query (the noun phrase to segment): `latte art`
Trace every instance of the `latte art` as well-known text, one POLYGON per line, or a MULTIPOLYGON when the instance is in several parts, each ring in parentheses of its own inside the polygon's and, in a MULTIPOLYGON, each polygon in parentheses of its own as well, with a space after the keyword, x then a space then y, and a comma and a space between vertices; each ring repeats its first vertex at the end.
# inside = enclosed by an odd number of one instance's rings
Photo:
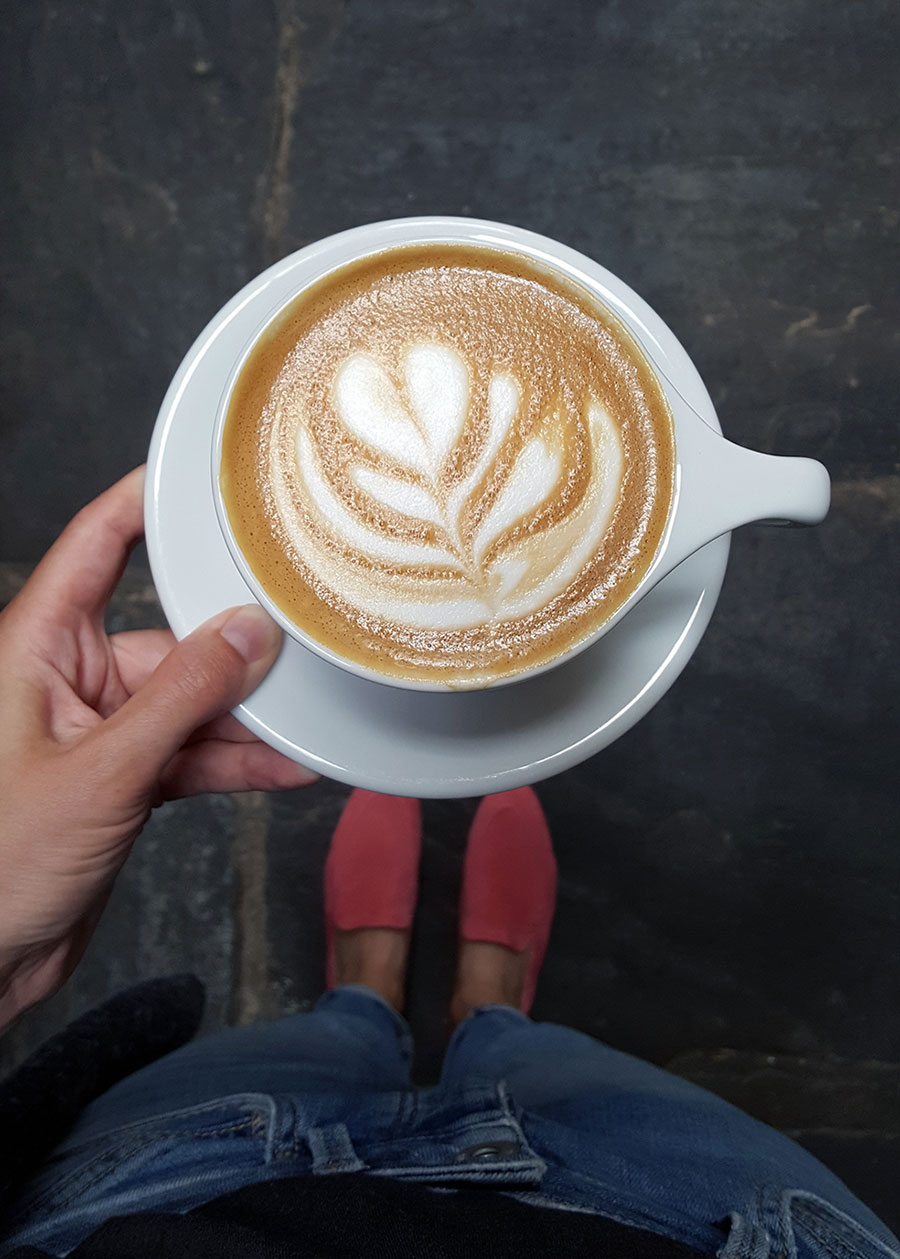
POLYGON ((658 545, 670 503, 673 459, 671 420, 655 376, 609 313, 509 256, 475 248, 437 246, 394 251, 347 269, 300 299, 250 356, 233 395, 223 446, 221 484, 234 534, 256 576, 297 625, 339 654, 388 676, 479 686, 550 660, 601 625, 639 581, 658 545))
POLYGON ((427 343, 411 347, 403 354, 401 382, 395 384, 382 366, 366 353, 353 355, 338 367, 332 394, 335 410, 349 437, 359 442, 358 461, 348 462, 340 478, 329 477, 310 418, 283 401, 276 406, 275 435, 270 454, 270 476, 280 521, 296 554, 317 581, 363 612, 418 629, 466 629, 533 613, 563 591, 595 549, 608 524, 621 484, 623 461, 616 427, 598 403, 586 399, 584 424, 590 455, 591 479, 581 500, 558 522, 533 532, 528 529, 571 475, 571 452, 549 434, 520 441, 499 470, 497 466, 500 449, 508 447, 522 400, 522 387, 509 373, 495 373, 487 385, 485 433, 472 468, 456 484, 448 478, 451 457, 473 418, 469 369, 456 350, 427 343))

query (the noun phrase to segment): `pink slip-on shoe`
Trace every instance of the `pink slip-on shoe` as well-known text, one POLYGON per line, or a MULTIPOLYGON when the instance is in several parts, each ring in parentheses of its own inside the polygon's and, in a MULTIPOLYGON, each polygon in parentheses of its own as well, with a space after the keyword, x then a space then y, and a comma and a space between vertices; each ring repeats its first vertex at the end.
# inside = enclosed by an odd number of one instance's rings
POLYGON ((528 968, 520 1009, 527 1014, 531 1009, 555 911, 557 871, 549 830, 539 801, 534 791, 527 787, 483 798, 471 826, 465 858, 460 909, 460 939, 500 944, 518 953, 528 953, 528 968))
POLYGON ((356 788, 348 799, 333 835, 324 873, 324 900, 326 943, 326 984, 329 989, 336 986, 334 930, 350 931, 366 927, 408 929, 412 927, 418 893, 418 876, 421 847, 421 806, 417 799, 384 795, 356 788))

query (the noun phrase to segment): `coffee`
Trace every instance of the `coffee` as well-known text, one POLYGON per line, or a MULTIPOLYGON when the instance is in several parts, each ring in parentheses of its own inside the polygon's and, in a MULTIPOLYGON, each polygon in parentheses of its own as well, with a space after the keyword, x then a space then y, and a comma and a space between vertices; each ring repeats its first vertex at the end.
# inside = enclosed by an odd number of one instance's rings
POLYGON ((618 320, 584 289, 519 255, 471 245, 417 245, 384 251, 336 271, 297 296, 252 348, 231 395, 223 436, 220 486, 234 537, 259 584, 297 627, 341 657, 387 678, 461 686, 483 686, 550 662, 589 636, 621 606, 646 574, 665 529, 673 492, 674 444, 671 413, 654 371, 618 320))

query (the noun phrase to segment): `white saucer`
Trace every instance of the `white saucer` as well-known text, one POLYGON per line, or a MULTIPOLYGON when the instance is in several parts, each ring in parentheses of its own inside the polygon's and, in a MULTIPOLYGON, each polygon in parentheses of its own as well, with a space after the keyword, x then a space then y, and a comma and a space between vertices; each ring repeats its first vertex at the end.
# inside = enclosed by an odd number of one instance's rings
MULTIPOLYGON (((424 693, 396 688, 353 677, 287 637, 280 658, 260 688, 234 712, 245 725, 288 756, 334 779, 382 792, 429 798, 476 796, 533 783, 574 766, 613 742, 650 710, 682 672, 710 621, 727 567, 729 536, 707 544, 664 579, 606 636, 567 663, 532 679, 493 690, 454 694, 424 693)), ((241 290, 206 327, 183 361, 162 404, 150 447, 145 508, 149 559, 162 607, 179 638, 221 609, 252 600, 220 533, 210 482, 210 447, 218 403, 231 367, 261 322, 294 289, 297 271, 320 246, 311 246, 276 264, 241 290)), ((620 280, 606 272, 609 302, 636 332, 689 403, 719 432, 713 404, 691 360, 663 321, 620 280)))

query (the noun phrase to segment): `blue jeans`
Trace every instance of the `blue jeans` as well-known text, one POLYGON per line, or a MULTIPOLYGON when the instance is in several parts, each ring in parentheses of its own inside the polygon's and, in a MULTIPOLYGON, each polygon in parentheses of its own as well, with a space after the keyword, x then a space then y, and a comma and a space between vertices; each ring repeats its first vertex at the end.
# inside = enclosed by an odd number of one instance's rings
POLYGON ((479 1008, 454 1032, 437 1087, 421 1090, 410 1087, 412 1041, 405 1021, 368 988, 349 986, 323 995, 313 1012, 220 1034, 192 1043, 127 1078, 93 1103, 23 1192, 0 1238, 0 1255, 14 1245, 30 1244, 62 1256, 108 1217, 140 1210, 181 1212, 241 1187, 273 1178, 357 1172, 444 1187, 478 1182, 538 1206, 596 1213, 676 1239, 722 1259, 829 1258, 900 1259, 898 1240, 831 1172, 793 1142, 706 1091, 568 1028, 534 1023, 508 1006, 479 1008))

